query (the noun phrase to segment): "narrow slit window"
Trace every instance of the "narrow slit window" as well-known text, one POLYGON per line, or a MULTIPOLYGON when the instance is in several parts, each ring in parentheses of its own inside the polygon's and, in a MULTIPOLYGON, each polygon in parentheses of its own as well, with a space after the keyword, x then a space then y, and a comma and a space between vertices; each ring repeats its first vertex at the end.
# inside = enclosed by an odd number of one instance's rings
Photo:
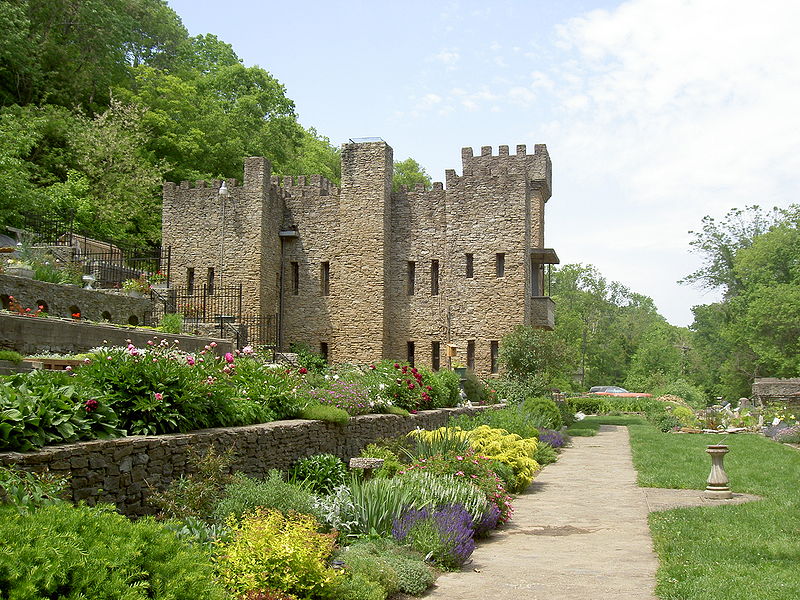
POLYGON ((499 373, 499 341, 491 341, 490 344, 491 368, 491 373, 495 374, 499 373))
POLYGON ((415 363, 415 345, 413 341, 407 341, 407 362, 413 367, 415 363))
POLYGON ((501 278, 499 277, 504 277, 505 273, 505 253, 496 253, 496 277, 501 278))
POLYGON ((438 371, 440 368, 440 341, 433 341, 431 344, 431 352, 432 358, 431 363, 433 371, 438 371))
POLYGON ((413 296, 415 293, 415 276, 416 266, 414 261, 407 261, 407 295, 413 296))
POLYGON ((321 293, 324 297, 330 295, 330 264, 327 260, 321 263, 320 283, 321 281, 321 293))
POLYGON ((472 253, 468 253, 465 255, 466 263, 466 278, 474 278, 474 256, 472 253))
POLYGON ((299 295, 299 263, 294 260, 291 264, 291 277, 292 295, 299 295))
POLYGON ((320 354, 324 359, 327 363, 329 355, 329 350, 328 343, 326 342, 321 342, 320 345, 320 354))
POLYGON ((213 267, 208 267, 207 272, 207 289, 209 295, 213 295, 215 287, 215 271, 213 267))
POLYGON ((475 340, 467 340, 467 368, 474 371, 475 367, 475 340))
POLYGON ((195 279, 195 272, 194 268, 187 268, 187 292, 190 296, 194 293, 195 279))
POLYGON ((439 260, 431 260, 431 295, 435 296, 439 295, 439 260))

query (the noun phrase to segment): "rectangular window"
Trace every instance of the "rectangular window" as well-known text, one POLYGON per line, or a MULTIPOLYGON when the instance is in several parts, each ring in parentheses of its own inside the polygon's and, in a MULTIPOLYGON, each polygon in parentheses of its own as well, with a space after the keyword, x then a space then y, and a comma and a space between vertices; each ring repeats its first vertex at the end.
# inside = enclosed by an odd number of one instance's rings
POLYGON ((439 260, 431 260, 431 295, 435 296, 439 295, 439 260))
POLYGON ((214 294, 215 280, 215 271, 213 267, 209 267, 207 270, 207 288, 209 296, 214 294))
POLYGON ((415 295, 415 271, 416 269, 414 261, 407 261, 407 295, 415 295))
POLYGON ((330 295, 330 264, 327 260, 321 263, 320 279, 321 289, 321 293, 324 297, 330 295))
POLYGON ((475 340, 467 340, 467 368, 474 371, 475 367, 475 340))
POLYGON ((440 368, 440 341, 433 341, 431 344, 432 362, 432 369, 437 372, 440 368))
POLYGON ((291 264, 291 287, 293 295, 299 295, 299 263, 294 261, 291 264))
POLYGON ((501 278, 499 277, 504 277, 505 271, 505 253, 496 253, 496 277, 501 278))
POLYGON ((466 278, 474 278, 473 259, 473 254, 468 252, 465 256, 466 260, 466 278))
POLYGON ((409 341, 407 344, 407 362, 413 367, 415 363, 415 345, 413 341, 409 341))
POLYGON ((496 374, 499 372, 499 341, 491 341, 490 344, 491 368, 491 373, 496 374))
POLYGON ((326 342, 321 342, 320 345, 320 355, 324 358, 327 363, 328 360, 329 352, 328 343, 326 342))
POLYGON ((190 296, 194 293, 195 279, 195 272, 194 268, 187 268, 187 292, 190 296))
POLYGON ((539 263, 537 263, 535 259, 531 256, 531 295, 534 297, 541 296, 541 290, 540 279, 541 267, 539 263))

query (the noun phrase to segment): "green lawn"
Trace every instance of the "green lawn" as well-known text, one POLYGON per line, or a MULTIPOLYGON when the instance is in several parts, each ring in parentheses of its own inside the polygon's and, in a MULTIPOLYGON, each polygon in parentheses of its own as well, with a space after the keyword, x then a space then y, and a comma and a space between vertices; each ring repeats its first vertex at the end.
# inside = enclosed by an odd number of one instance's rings
MULTIPOLYGON (((754 434, 740 434, 727 436, 663 434, 640 420, 640 424, 629 423, 634 460, 640 486, 694 489, 704 489, 711 462, 705 451, 706 445, 724 443, 732 449, 724 459, 732 491, 761 495, 764 500, 740 505, 705 508, 687 508, 651 513, 649 523, 661 565, 657 575, 657 595, 664 600, 800 600, 800 452, 754 434)), ((591 420, 596 423, 624 424, 601 417, 591 420)))

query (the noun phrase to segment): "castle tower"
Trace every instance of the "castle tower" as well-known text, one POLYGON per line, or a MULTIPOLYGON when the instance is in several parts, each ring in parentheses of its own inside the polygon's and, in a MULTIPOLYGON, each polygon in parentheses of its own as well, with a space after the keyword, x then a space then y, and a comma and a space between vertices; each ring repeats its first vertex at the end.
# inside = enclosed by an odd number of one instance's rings
POLYGON ((388 270, 390 225, 390 206, 393 169, 393 151, 385 142, 381 141, 347 143, 342 148, 342 182, 339 203, 339 233, 336 245, 336 254, 329 266, 331 322, 333 334, 332 360, 368 363, 385 356, 388 339, 386 274, 388 270))

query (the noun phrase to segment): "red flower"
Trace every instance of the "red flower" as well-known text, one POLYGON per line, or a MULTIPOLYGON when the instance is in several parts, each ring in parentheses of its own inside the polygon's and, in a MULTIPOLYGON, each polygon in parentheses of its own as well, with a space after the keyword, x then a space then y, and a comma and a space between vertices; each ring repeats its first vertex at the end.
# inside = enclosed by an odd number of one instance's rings
POLYGON ((393 367, 396 369, 399 369, 400 367, 400 365, 398 363, 394 363, 393 367))
POLYGON ((408 385, 408 389, 410 389, 410 390, 415 388, 415 384, 413 383, 409 383, 408 385))
POLYGON ((298 372, 302 375, 306 374, 308 372, 306 368, 305 367, 301 367, 298 372))
POLYGON ((87 413, 93 411, 97 409, 99 405, 98 401, 94 399, 90 399, 86 401, 84 406, 87 413))

